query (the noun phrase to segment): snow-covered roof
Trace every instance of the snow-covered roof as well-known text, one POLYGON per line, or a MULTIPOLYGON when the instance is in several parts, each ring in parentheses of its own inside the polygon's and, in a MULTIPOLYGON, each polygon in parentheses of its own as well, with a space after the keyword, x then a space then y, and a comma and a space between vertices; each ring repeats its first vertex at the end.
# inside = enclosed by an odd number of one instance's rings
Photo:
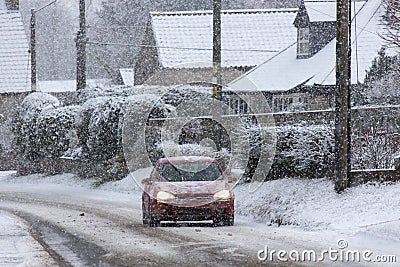
MULTIPOLYGON (((231 82, 228 86, 233 90, 241 91, 252 90, 275 91, 287 91, 301 84, 310 85, 335 85, 336 81, 335 75, 336 55, 336 39, 334 39, 312 57, 304 59, 296 59, 297 48, 296 44, 292 45, 270 60, 265 62, 253 70, 231 82)), ((384 7, 381 3, 381 0, 368 0, 363 6, 357 14, 352 23, 352 57, 351 76, 352 84, 364 81, 366 70, 369 69, 374 58, 378 56, 378 51, 386 44, 380 36, 384 31, 384 26, 381 22, 381 17, 385 12, 384 7)))
POLYGON ((21 15, 19 11, 8 11, 5 6, 4 1, 0 1, 0 79, 0 93, 9 92, 21 92, 30 90, 30 71, 29 48, 26 34, 25 32, 21 15))
POLYGON ((308 17, 309 15, 310 22, 319 21, 335 21, 336 13, 335 15, 336 9, 336 1, 305 1, 304 4, 307 11, 308 17))
MULTIPOLYGON (((296 29, 293 24, 298 9, 286 9, 244 10, 228 10, 222 12, 222 65, 226 67, 233 66, 256 66, 275 55, 280 51, 296 41, 296 29)), ((164 67, 210 67, 212 60, 212 22, 213 16, 212 11, 191 11, 187 12, 173 12, 151 13, 151 21, 158 52, 160 64, 164 67)))
MULTIPOLYGON (((336 8, 337 4, 335 0, 311 0, 307 1, 303 1, 310 20, 310 22, 314 22, 319 21, 317 22, 336 21, 336 8)), ((358 1, 353 3, 351 9, 352 13, 352 17, 354 17, 354 13, 358 12, 359 10, 366 1, 358 1)))

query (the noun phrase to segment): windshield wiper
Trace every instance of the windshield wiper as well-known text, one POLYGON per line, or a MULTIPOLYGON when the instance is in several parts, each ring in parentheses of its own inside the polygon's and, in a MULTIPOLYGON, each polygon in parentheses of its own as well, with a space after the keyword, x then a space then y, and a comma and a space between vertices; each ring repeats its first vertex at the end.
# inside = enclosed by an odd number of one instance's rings
POLYGON ((179 169, 174 165, 171 163, 170 164, 174 170, 178 173, 181 178, 181 182, 185 181, 184 180, 183 174, 180 169, 179 169))

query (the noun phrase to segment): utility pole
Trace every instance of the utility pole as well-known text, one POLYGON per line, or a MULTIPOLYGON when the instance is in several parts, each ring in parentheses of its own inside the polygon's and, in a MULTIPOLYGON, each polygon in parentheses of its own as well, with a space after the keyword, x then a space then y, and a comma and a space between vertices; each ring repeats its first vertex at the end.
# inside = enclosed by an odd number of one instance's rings
POLYGON ((79 30, 77 34, 76 42, 77 52, 77 90, 85 89, 86 85, 86 45, 87 41, 86 32, 86 13, 85 0, 80 0, 79 3, 79 30))
POLYGON ((31 9, 30 30, 30 49, 29 51, 31 55, 31 92, 36 92, 37 90, 37 70, 36 49, 36 13, 37 13, 50 6, 54 4, 58 0, 53 0, 53 1, 42 7, 36 10, 33 8, 31 9))
MULTIPOLYGON (((213 67, 212 84, 213 88, 212 89, 213 98, 220 101, 221 106, 220 110, 216 110, 214 116, 218 117, 217 118, 217 122, 220 118, 220 115, 222 115, 222 86, 221 63, 221 0, 213 0, 213 67)), ((217 126, 214 122, 214 129, 215 143, 218 150, 221 150, 222 146, 221 135, 222 137, 221 130, 219 123, 217 126)))
POLYGON ((339 193, 349 187, 350 183, 351 158, 350 155, 350 120, 351 116, 350 97, 351 75, 351 21, 350 17, 351 11, 351 0, 337 0, 337 15, 336 38, 336 56, 337 60, 336 65, 336 81, 335 104, 335 175, 336 181, 335 186, 335 190, 339 193))
POLYGON ((37 90, 37 78, 36 65, 37 67, 36 60, 36 28, 35 30, 36 24, 36 13, 34 8, 31 9, 30 31, 30 44, 31 64, 31 92, 36 92, 37 90))
POLYGON ((221 63, 221 0, 213 0, 213 74, 212 78, 213 90, 213 97, 221 101, 222 86, 221 63))

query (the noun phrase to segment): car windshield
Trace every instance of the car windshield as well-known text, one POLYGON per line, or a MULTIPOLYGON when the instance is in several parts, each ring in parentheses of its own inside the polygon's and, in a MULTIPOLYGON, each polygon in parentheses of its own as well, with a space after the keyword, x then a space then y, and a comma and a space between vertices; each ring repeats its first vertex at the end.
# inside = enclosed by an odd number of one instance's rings
POLYGON ((179 182, 194 181, 213 181, 223 177, 220 170, 216 163, 212 162, 185 162, 183 163, 168 163, 160 165, 159 174, 159 181, 179 182))

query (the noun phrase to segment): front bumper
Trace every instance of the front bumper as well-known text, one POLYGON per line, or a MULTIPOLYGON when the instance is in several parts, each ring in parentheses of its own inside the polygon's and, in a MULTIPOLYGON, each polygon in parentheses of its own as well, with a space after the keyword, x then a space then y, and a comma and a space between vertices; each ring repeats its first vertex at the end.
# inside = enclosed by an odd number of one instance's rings
POLYGON ((176 205, 165 203, 158 202, 157 200, 153 200, 152 207, 152 213, 153 217, 160 221, 197 221, 214 220, 219 219, 226 218, 234 214, 234 199, 232 198, 227 201, 216 201, 206 204, 198 206, 192 206, 176 205))

